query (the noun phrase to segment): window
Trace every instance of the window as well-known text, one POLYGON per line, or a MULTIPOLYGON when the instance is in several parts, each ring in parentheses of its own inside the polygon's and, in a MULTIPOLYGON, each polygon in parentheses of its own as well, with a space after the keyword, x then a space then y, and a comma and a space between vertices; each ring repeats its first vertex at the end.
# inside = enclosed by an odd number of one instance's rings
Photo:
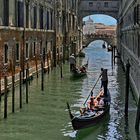
POLYGON ((4 63, 8 63, 8 45, 6 43, 4 46, 4 63))
POLYGON ((40 54, 42 54, 42 40, 40 43, 40 54))
POLYGON ((3 9, 4 17, 3 15, 4 19, 4 25, 7 26, 9 25, 9 0, 3 0, 4 4, 4 9, 3 7, 4 11, 3 9))
POLYGON ((43 7, 41 5, 39 10, 40 20, 40 29, 43 29, 43 7))
POLYGON ((93 7, 93 2, 89 2, 89 7, 93 7))
POLYGON ((140 24, 140 4, 137 5, 136 16, 136 20, 137 24, 140 24))
POLYGON ((49 11, 47 11, 47 31, 49 28, 49 11))
POLYGON ((33 54, 35 57, 36 51, 36 42, 34 42, 33 49, 33 54))
POLYGON ((29 47, 27 42, 26 44, 26 50, 25 48, 26 54, 26 59, 29 58, 29 47))
POLYGON ((133 12, 134 16, 134 24, 140 24, 140 4, 139 4, 135 7, 134 8, 134 14, 133 12))
POLYGON ((108 2, 104 2, 104 7, 108 7, 108 2))
POLYGON ((34 10, 34 28, 36 28, 37 24, 37 7, 35 5, 33 12, 34 10))
POLYGON ((48 43, 46 40, 46 45, 45 48, 47 54, 47 49, 48 43))
POLYGON ((19 48, 19 44, 17 42, 16 47, 15 53, 17 55, 15 57, 16 61, 18 61, 20 56, 19 54, 20 50, 19 48))
POLYGON ((51 25, 51 29, 53 29, 53 12, 51 10, 51 24, 50 22, 51 25))
POLYGON ((24 25, 24 5, 22 0, 17 0, 16 6, 17 12, 17 19, 16 17, 17 21, 17 26, 19 27, 23 27, 24 25))
POLYGON ((29 5, 30 4, 26 3, 26 28, 29 28, 29 5))

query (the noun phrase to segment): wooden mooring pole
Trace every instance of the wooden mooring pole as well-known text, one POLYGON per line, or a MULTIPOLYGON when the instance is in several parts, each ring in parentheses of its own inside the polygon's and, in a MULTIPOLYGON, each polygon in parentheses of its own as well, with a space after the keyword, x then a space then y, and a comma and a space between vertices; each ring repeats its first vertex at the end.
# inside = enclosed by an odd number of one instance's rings
POLYGON ((19 79, 20 79, 19 83, 20 81, 19 85, 20 83, 19 88, 20 88, 19 91, 20 89, 20 93, 19 97, 20 95, 19 102, 20 108, 22 108, 22 72, 20 71, 19 79))
POLYGON ((41 61, 41 90, 44 91, 44 70, 43 61, 41 61))
POLYGON ((1 93, 2 95, 1 90, 1 74, 0 77, 0 102, 1 100, 1 93))
POLYGON ((28 71, 28 67, 26 70, 26 102, 28 105, 28 78, 29 80, 28 74, 29 76, 28 71))
POLYGON ((7 118, 7 78, 8 77, 4 76, 4 91, 5 89, 4 94, 4 118, 7 118))
POLYGON ((35 55, 35 59, 36 69, 37 79, 38 77, 38 64, 37 59, 37 55, 35 55))
POLYGON ((114 50, 113 52, 114 47, 112 46, 111 45, 112 50, 111 51, 111 60, 112 70, 113 68, 113 58, 114 54, 113 56, 114 50))
POLYGON ((129 80, 130 66, 129 61, 128 59, 126 66, 126 83, 125 96, 125 115, 127 118, 128 114, 128 109, 129 95, 129 83, 130 85, 129 80))
POLYGON ((114 60, 114 66, 115 64, 115 54, 116 46, 113 46, 114 50, 113 48, 114 60))
POLYGON ((60 73, 62 79, 63 77, 63 72, 62 63, 61 61, 60 68, 60 73))
POLYGON ((135 125, 135 129, 139 131, 140 118, 140 95, 139 98, 137 110, 137 113, 135 125))
POLYGON ((49 54, 47 54, 47 59, 48 71, 48 75, 50 71, 49 60, 49 54))
POLYGON ((12 75, 12 113, 16 112, 15 111, 15 75, 12 75))

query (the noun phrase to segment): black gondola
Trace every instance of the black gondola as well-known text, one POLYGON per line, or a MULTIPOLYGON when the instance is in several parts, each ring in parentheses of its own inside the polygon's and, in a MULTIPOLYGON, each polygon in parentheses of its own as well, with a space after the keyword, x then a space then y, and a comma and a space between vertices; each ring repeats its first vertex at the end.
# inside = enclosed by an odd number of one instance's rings
POLYGON ((87 73, 86 68, 87 70, 88 63, 83 65, 79 68, 76 68, 76 67, 71 70, 72 76, 73 77, 75 77, 76 78, 85 76, 87 73))
POLYGON ((102 44, 102 48, 106 48, 105 42, 102 44))
POLYGON ((103 97, 105 102, 105 105, 102 107, 97 108, 95 111, 87 111, 83 114, 85 115, 74 116, 71 112, 69 104, 67 103, 68 108, 70 117, 71 119, 72 125, 74 130, 76 130, 88 127, 93 126, 103 119, 104 116, 109 112, 110 108, 110 102, 111 102, 109 90, 108 91, 107 97, 103 97))

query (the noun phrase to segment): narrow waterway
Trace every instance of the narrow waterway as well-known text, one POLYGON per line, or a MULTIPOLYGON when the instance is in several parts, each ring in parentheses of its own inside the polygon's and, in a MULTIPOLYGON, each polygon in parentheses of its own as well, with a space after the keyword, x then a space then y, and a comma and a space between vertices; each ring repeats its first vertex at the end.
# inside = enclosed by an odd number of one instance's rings
MULTIPOLYGON (((124 114, 125 83, 125 75, 119 61, 118 61, 113 70, 111 64, 111 53, 106 50, 102 48, 102 41, 96 41, 91 43, 88 47, 84 49, 86 56, 85 58, 77 58, 78 65, 86 63, 89 59, 88 72, 87 76, 79 79, 72 79, 69 70, 69 65, 67 61, 63 66, 63 78, 61 79, 60 71, 59 67, 53 69, 49 75, 47 73, 45 76, 45 90, 43 93, 41 90, 40 79, 42 78, 35 79, 30 83, 29 90, 29 104, 25 104, 25 88, 23 95, 23 108, 19 110, 19 87, 16 88, 16 109, 15 114, 11 113, 11 91, 8 95, 8 118, 3 120, 3 101, 1 102, 0 111, 0 140, 139 140, 140 138, 138 134, 136 134, 134 127, 135 126, 136 110, 136 104, 130 90, 129 109, 129 115, 128 119, 125 119, 124 114), (89 94, 99 75, 101 67, 108 69, 109 81, 109 88, 111 95, 111 105, 110 112, 100 123, 93 127, 77 131, 74 131, 71 124, 66 104, 67 100, 70 104, 73 113, 79 113, 79 108, 89 94)), ((95 96, 99 90, 100 81, 94 90, 95 96)))

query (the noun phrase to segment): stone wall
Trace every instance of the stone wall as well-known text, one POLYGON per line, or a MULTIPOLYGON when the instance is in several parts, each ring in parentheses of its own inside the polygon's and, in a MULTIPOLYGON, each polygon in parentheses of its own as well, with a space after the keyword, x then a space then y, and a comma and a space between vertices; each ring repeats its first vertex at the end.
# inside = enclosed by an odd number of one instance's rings
POLYGON ((122 0, 122 4, 121 2, 122 7, 120 7, 118 25, 118 51, 120 54, 123 62, 125 66, 127 62, 128 59, 129 61, 131 66, 130 70, 130 74, 132 86, 134 89, 138 98, 139 94, 140 96, 140 1, 130 0, 131 1, 123 0, 122 0))

